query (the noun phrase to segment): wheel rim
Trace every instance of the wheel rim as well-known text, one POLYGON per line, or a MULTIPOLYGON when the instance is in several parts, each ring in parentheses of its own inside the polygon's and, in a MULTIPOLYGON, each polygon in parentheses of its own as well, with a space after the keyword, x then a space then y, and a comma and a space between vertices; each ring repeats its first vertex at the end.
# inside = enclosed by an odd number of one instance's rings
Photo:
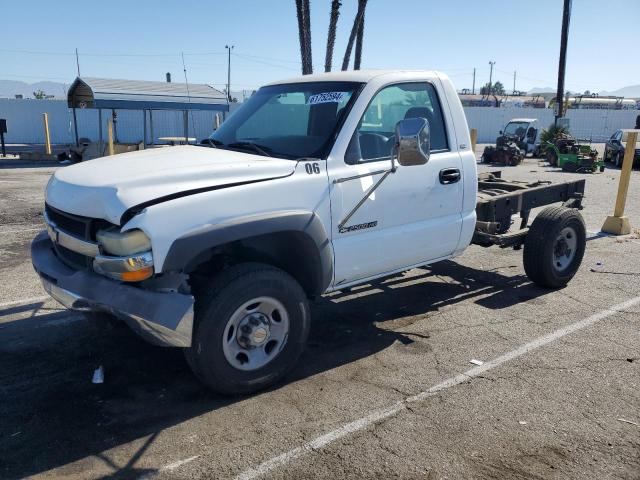
POLYGON ((225 327, 222 343, 224 356, 231 366, 240 370, 249 371, 261 368, 275 359, 285 346, 289 331, 289 318, 288 313, 282 303, 272 297, 257 297, 242 304, 230 317, 225 327))
POLYGON ((575 257, 578 241, 576 231, 571 227, 566 227, 561 230, 554 243, 553 256, 553 266, 556 271, 563 271, 567 269, 575 257))

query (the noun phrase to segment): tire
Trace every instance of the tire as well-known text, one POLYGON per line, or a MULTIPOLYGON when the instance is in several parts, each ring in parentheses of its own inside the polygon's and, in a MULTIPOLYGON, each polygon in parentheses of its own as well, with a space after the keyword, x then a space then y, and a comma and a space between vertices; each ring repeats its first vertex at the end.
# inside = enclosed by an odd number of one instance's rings
POLYGON ((578 167, 577 163, 573 162, 565 162, 562 167, 562 171, 567 172, 576 172, 578 168, 578 167))
POLYGON ((546 153, 546 158, 549 165, 553 166, 557 166, 558 160, 556 153, 552 150, 548 149, 546 153))
POLYGON ((295 365, 306 344, 310 326, 310 313, 307 298, 301 286, 287 273, 270 265, 255 263, 244 263, 229 268, 220 273, 196 295, 194 332, 192 346, 184 351, 187 361, 198 378, 212 390, 225 395, 252 393, 269 387, 286 375, 295 365))
POLYGON ((535 218, 525 239, 523 256, 524 268, 527 275, 533 282, 542 287, 549 288, 560 288, 565 286, 573 277, 581 264, 586 244, 586 229, 584 221, 580 213, 576 210, 561 206, 553 206, 545 209, 535 218))

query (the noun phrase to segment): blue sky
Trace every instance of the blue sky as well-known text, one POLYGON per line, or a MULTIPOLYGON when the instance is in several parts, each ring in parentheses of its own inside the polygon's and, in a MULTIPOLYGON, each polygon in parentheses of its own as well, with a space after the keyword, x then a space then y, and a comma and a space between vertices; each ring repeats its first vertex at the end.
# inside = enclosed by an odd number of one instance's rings
MULTIPOLYGON (((189 82, 222 85, 226 82, 226 61, 225 44, 235 44, 232 60, 232 90, 251 89, 265 82, 296 75, 300 72, 298 39, 294 0, 168 1, 137 0, 100 2, 69 0, 60 3, 47 0, 18 1, 3 0, 1 6, 3 43, 0 47, 0 78, 33 82, 41 80, 68 82, 75 77, 75 48, 79 48, 81 73, 86 76, 157 80, 164 80, 164 73, 170 70, 176 82, 184 79, 180 54, 184 51, 189 82)), ((562 0, 511 1, 507 0, 464 1, 460 0, 368 0, 362 68, 419 68, 443 70, 451 76, 458 88, 471 88, 473 67, 477 68, 477 86, 488 81, 490 59, 496 61, 494 77, 511 89, 514 69, 518 72, 516 89, 526 90, 532 87, 556 87, 562 0)), ((640 0, 574 0, 570 32, 566 87, 571 90, 613 90, 627 85, 640 84, 640 63, 637 59, 637 33, 632 33, 640 17, 640 0), (632 49, 633 62, 628 61, 624 47, 632 49)), ((316 72, 322 70, 328 24, 330 0, 311 0, 313 58, 316 72)), ((343 0, 333 66, 340 65, 357 5, 357 0, 343 0)))

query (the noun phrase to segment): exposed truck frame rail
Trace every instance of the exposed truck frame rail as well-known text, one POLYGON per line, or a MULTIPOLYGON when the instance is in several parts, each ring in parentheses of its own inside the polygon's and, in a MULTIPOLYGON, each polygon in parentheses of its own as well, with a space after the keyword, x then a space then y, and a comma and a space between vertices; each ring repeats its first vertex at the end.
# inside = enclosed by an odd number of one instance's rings
POLYGON ((501 177, 501 171, 495 171, 478 174, 478 197, 476 209, 477 221, 472 243, 485 247, 497 245, 503 248, 508 247, 520 248, 528 232, 527 224, 532 209, 560 202, 567 207, 581 209, 586 180, 576 180, 553 183, 545 181, 539 181, 531 183, 506 180, 501 177), (511 219, 514 214, 519 214, 521 220, 519 229, 512 232, 508 231, 511 224, 511 219))

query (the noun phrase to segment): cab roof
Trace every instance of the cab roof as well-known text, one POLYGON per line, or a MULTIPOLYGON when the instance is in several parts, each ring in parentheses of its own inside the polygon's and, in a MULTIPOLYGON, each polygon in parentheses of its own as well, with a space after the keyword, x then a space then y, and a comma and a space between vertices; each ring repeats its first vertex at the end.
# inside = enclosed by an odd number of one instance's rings
POLYGON ((375 78, 383 76, 388 77, 390 81, 408 79, 414 79, 417 74, 421 74, 426 78, 432 78, 445 76, 443 74, 435 71, 411 70, 352 70, 350 71, 341 71, 313 74, 294 77, 270 83, 266 85, 278 85, 292 83, 310 82, 331 81, 347 81, 352 82, 367 83, 375 78))
POLYGON ((507 123, 516 122, 530 123, 535 122, 539 120, 535 118, 516 118, 509 120, 509 122, 507 123))

